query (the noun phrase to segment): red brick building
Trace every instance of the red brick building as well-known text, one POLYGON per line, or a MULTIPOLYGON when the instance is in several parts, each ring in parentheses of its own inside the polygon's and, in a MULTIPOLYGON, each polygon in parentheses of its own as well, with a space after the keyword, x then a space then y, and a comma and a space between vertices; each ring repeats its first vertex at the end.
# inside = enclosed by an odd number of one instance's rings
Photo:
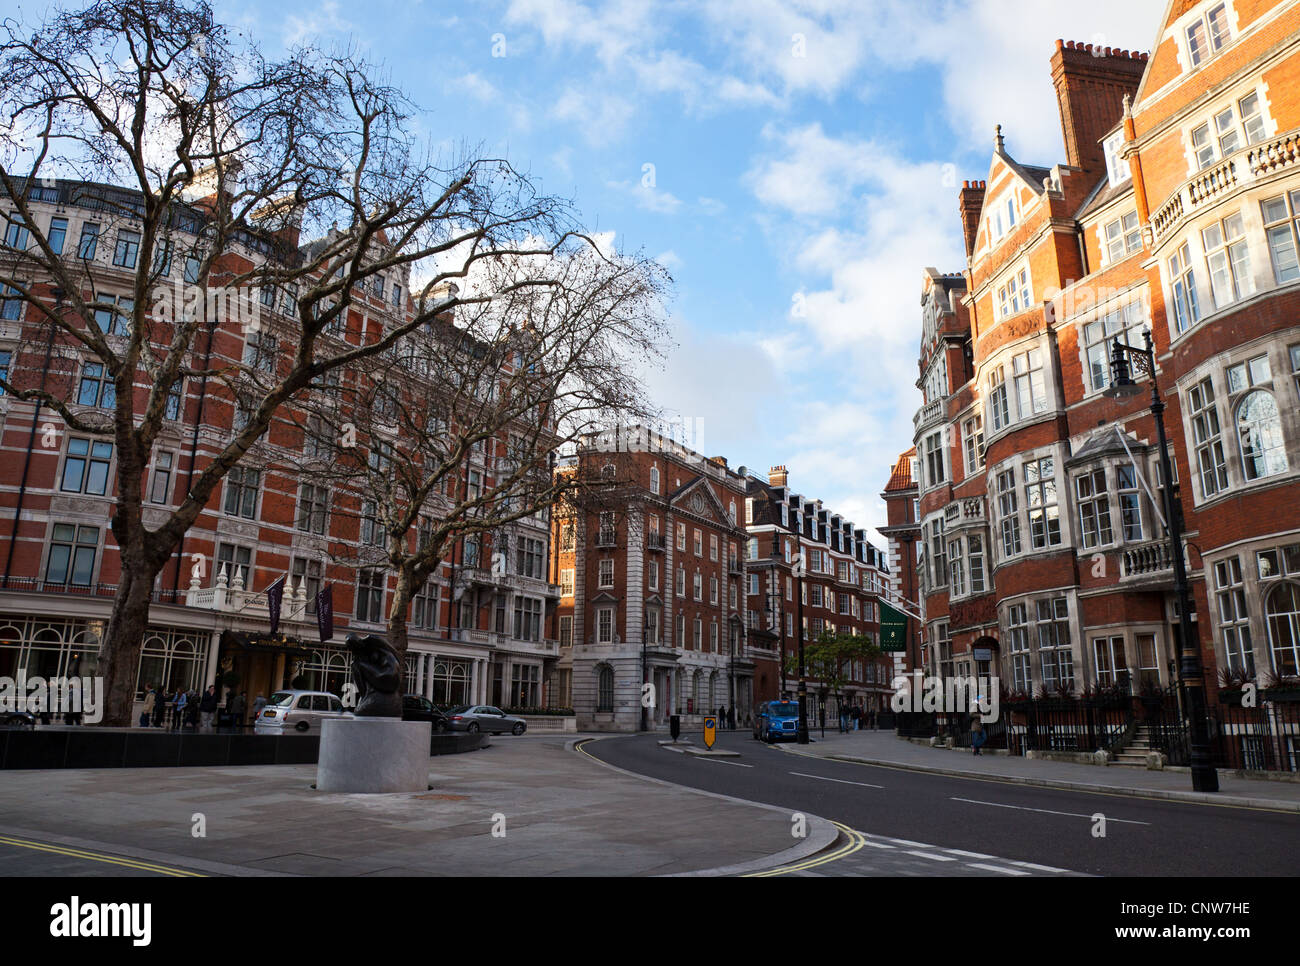
MULTIPOLYGON (((1193 587, 1197 631, 1212 695, 1218 674, 1241 673, 1263 685, 1300 673, 1300 510, 1295 499, 1300 443, 1300 3, 1174 0, 1167 8, 1150 55, 1058 41, 1050 62, 1064 138, 1064 160, 1048 168, 1027 164, 1012 155, 1015 132, 997 132, 988 174, 960 191, 958 213, 969 260, 960 280, 928 271, 923 281, 923 335, 919 363, 923 402, 914 419, 921 550, 916 566, 925 618, 924 662, 933 673, 976 673, 984 652, 1009 691, 1036 694, 1113 685, 1167 687, 1175 682, 1178 624, 1149 391, 1123 401, 1107 397, 1111 338, 1141 346, 1144 330, 1152 334, 1175 471, 1172 483, 1186 526, 1185 556, 1193 587)), ((891 505, 890 526, 913 526, 898 499, 891 505)))

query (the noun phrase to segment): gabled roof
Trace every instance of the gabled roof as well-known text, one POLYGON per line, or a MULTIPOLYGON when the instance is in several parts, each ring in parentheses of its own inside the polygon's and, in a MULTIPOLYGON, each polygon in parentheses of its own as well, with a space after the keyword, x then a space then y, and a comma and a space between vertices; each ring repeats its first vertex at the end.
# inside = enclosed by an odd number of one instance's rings
POLYGON ((911 460, 916 456, 916 448, 913 447, 900 455, 894 467, 884 492, 888 492, 909 489, 915 486, 911 473, 911 460))

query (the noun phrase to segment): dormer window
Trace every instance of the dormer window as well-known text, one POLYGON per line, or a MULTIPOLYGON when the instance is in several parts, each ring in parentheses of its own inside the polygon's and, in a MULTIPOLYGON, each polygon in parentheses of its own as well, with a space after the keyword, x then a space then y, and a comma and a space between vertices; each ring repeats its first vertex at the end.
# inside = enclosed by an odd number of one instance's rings
POLYGON ((1005 199, 1001 199, 992 206, 992 211, 989 217, 989 226, 991 238, 995 241, 1000 239, 1016 225, 1017 217, 1014 195, 1009 195, 1005 199))
POLYGON ((1127 162, 1120 156, 1125 142, 1124 134, 1119 132, 1106 140, 1103 145, 1108 175, 1109 185, 1114 187, 1131 179, 1131 171, 1127 162))
POLYGON ((1188 26, 1185 32, 1189 56, 1193 67, 1198 66, 1218 53, 1231 38, 1226 5, 1222 3, 1215 6, 1188 26))

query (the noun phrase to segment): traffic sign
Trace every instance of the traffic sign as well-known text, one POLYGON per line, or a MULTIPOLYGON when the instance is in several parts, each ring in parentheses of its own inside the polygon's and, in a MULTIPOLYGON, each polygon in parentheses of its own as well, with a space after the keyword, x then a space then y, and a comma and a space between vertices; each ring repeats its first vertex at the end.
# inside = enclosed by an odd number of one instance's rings
POLYGON ((711 750, 716 739, 716 717, 710 716, 705 718, 704 723, 704 741, 707 749, 711 750))

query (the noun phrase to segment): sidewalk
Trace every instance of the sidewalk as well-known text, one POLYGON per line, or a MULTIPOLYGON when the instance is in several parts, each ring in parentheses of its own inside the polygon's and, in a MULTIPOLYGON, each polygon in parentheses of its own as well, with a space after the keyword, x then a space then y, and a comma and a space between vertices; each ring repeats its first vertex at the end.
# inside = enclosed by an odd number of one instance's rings
POLYGON ((862 731, 843 734, 828 728, 824 740, 817 729, 809 729, 813 742, 806 746, 779 744, 780 749, 825 757, 960 777, 985 778, 1038 786, 1115 794, 1274 809, 1300 813, 1300 783, 1239 778, 1220 770, 1218 794, 1193 792, 1188 771, 1156 771, 1120 765, 1101 766, 991 754, 976 756, 968 749, 951 750, 931 747, 898 738, 893 731, 862 731))
MULTIPOLYGON (((748 871, 786 864, 829 846, 838 832, 829 822, 811 822, 807 839, 791 839, 789 812, 624 775, 565 747, 575 736, 493 739, 490 747, 471 753, 429 759, 431 792, 384 795, 325 794, 314 791, 315 765, 75 770, 10 770, 0 784, 0 835, 113 853, 220 875, 603 875, 616 876, 748 871), (199 821, 206 825, 204 838, 192 834, 199 821)), ((42 852, 31 851, 31 874, 41 874, 42 852)))

